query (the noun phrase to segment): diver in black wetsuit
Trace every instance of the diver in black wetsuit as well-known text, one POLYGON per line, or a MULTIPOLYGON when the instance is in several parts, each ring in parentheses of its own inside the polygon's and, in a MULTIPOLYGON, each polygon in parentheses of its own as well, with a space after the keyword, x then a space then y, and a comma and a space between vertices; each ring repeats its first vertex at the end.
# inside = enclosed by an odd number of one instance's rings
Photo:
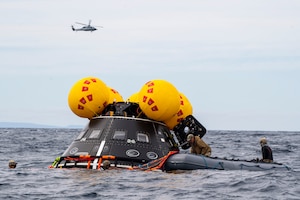
POLYGON ((265 137, 264 137, 260 139, 260 143, 262 150, 261 148, 262 152, 262 157, 261 161, 271 163, 269 162, 273 162, 273 160, 272 149, 268 146, 267 141, 265 137))

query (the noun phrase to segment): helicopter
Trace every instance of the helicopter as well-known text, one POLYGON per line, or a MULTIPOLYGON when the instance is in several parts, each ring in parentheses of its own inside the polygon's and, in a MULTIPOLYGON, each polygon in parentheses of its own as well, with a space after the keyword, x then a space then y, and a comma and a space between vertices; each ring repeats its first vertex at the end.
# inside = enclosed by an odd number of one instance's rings
POLYGON ((101 26, 91 26, 90 23, 91 25, 91 21, 90 19, 88 24, 81 23, 79 22, 75 22, 78 24, 85 25, 81 28, 74 28, 73 24, 72 27, 71 25, 73 31, 90 31, 92 32, 98 30, 94 27, 99 27, 104 28, 101 26))

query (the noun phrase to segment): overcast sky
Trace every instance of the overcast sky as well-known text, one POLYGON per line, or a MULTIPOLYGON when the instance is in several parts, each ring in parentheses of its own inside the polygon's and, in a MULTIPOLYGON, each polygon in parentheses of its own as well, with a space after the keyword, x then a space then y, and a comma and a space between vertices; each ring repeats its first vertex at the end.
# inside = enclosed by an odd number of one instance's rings
POLYGON ((68 105, 68 94, 73 84, 82 78, 89 76, 97 77, 116 90, 126 99, 141 88, 148 80, 163 79, 170 82, 189 99, 193 107, 193 115, 209 130, 271 130, 300 131, 300 105, 300 1, 268 0, 241 1, 167 0, 112 0, 108 1, 96 0, 91 1, 63 0, 42 1, 36 0, 19 1, 15 0, 1 0, 0 5, 0 45, 1 71, 0 88, 1 92, 0 115, 0 122, 26 122, 61 126, 74 125, 85 125, 88 121, 73 114, 68 105), (91 18, 92 25, 105 27, 94 32, 73 32, 70 26, 81 27, 74 22, 88 23, 91 18))

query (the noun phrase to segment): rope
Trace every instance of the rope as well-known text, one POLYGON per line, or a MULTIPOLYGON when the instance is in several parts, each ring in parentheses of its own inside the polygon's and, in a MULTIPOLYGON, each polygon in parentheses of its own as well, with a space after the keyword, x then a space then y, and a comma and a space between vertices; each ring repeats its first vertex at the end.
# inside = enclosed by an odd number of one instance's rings
POLYGON ((152 161, 145 164, 130 168, 131 169, 136 169, 148 171, 152 171, 156 170, 163 169, 163 167, 166 161, 170 156, 179 152, 180 151, 170 151, 168 154, 163 157, 160 158, 152 161))

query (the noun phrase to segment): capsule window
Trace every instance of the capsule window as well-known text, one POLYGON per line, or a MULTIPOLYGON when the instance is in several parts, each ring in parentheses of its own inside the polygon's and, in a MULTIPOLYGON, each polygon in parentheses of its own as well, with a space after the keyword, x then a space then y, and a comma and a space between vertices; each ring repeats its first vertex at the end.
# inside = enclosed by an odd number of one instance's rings
POLYGON ((98 129, 96 129, 92 131, 89 137, 89 139, 94 139, 99 138, 100 134, 101 134, 102 130, 98 129))
POLYGON ((82 130, 76 139, 76 140, 80 140, 84 135, 87 131, 88 130, 82 130))
POLYGON ((149 143, 149 138, 147 134, 143 133, 137 133, 137 140, 138 142, 142 142, 149 143))
POLYGON ((125 140, 126 138, 126 132, 121 130, 116 130, 113 135, 113 139, 116 140, 125 140))

